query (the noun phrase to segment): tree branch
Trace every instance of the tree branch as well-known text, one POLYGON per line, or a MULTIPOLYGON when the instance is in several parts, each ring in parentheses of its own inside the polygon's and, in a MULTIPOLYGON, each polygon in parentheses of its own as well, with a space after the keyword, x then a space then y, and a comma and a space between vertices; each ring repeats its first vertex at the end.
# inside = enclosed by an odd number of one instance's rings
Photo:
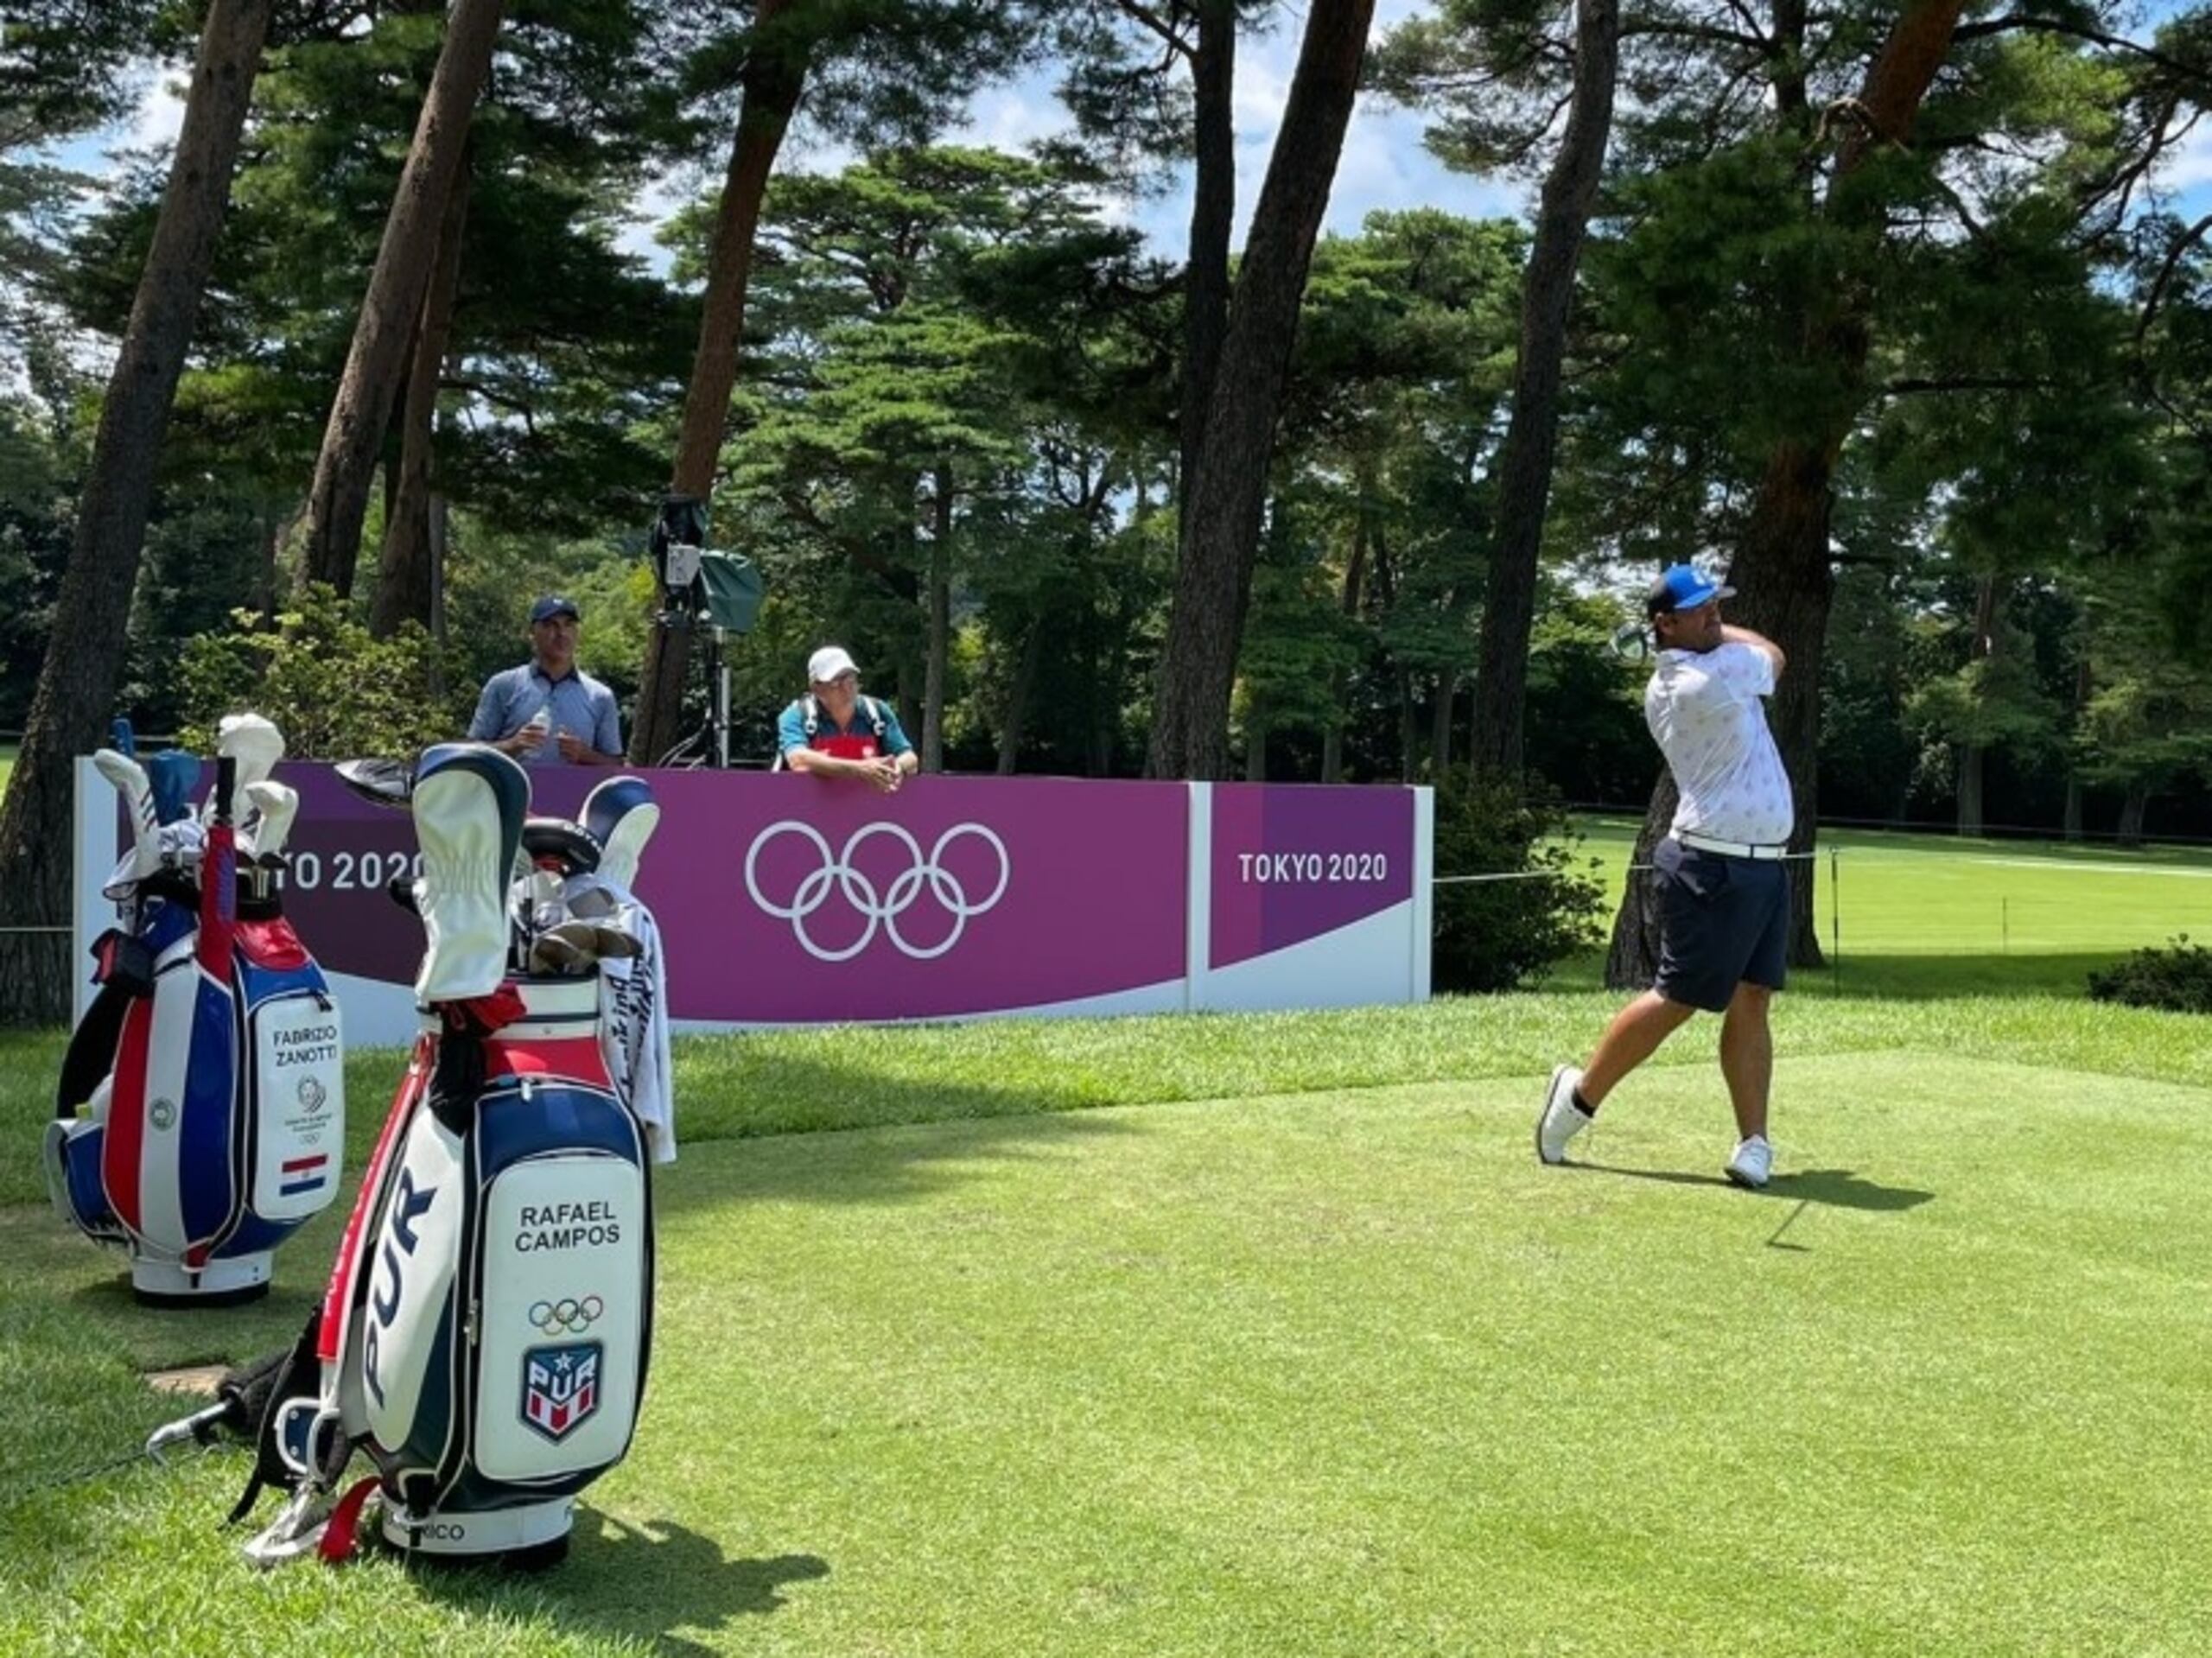
POLYGON ((1113 0, 1116 10, 1158 36, 1173 54, 1189 60, 1195 56, 1195 45, 1186 41, 1148 6, 1137 0, 1113 0))
POLYGON ((1953 34, 1955 41, 1964 41, 2012 30, 2053 34, 2082 40, 2109 49, 2131 53, 2166 68, 2187 80, 2203 81, 2212 79, 2212 68, 2176 59, 2149 46, 2097 29, 2059 19, 2013 15, 1959 25, 1953 34))
POLYGON ((2165 291, 2185 251, 2200 241, 2208 230, 2212 230, 2212 214, 2200 219, 2177 238, 2165 257, 2147 295, 2134 332, 2134 347, 2140 354, 2148 329, 2164 300, 2165 291))
POLYGON ((1961 376, 1958 377, 1909 377, 1891 380, 1881 387, 1879 395, 1885 397, 1968 391, 2034 391, 2052 390, 2059 383, 2045 377, 1961 376))

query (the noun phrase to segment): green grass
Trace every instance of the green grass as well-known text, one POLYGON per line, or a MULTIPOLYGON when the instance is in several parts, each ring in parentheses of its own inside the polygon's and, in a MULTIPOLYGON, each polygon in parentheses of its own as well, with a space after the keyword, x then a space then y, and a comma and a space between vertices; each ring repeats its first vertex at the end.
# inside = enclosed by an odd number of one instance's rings
MULTIPOLYGON (((113 1452, 162 1414, 134 1369, 276 1345, 305 1312, 314 1270, 293 1257, 274 1305, 204 1319, 142 1312, 116 1289, 111 1263, 29 1209, 0 1216, 13 1266, 0 1319, 12 1405, 0 1422, 0 1651, 211 1653, 319 1642, 398 1651, 886 1653, 2183 1653, 2212 1640, 2189 1540, 2212 1486, 2197 1326, 2212 1249, 2194 1218, 2212 1130, 2212 1062, 2175 1032, 2166 1055, 2192 1069, 2154 1082, 1904 1049, 1786 1058, 1778 1092, 1784 1175, 1764 1198, 1719 1184, 1726 1116, 1705 1064, 1657 1069, 1607 1111, 1579 1170, 1540 1171, 1527 1153, 1532 1075, 692 1143, 663 1183, 659 1363, 633 1458, 590 1492, 571 1562, 537 1580, 409 1577, 392 1564, 253 1575, 213 1526, 245 1471, 236 1452, 118 1471, 63 1490, 24 1488, 113 1452)), ((1467 1043, 1467 1076, 1521 1058, 1481 1043, 1483 1003, 1431 1010, 1467 1043)), ((934 1059, 986 1090, 1000 1050, 950 1040, 934 1059)), ((1246 1021, 1206 1021, 1212 1049, 1246 1021)))
MULTIPOLYGON (((2131 950, 2168 943, 2177 933, 2212 937, 2212 848, 2156 848, 2131 853, 2113 848, 1825 829, 1821 835, 1816 914, 1822 946, 1840 959, 1839 975, 1806 975, 1806 988, 1840 988, 1895 996, 2084 994, 2088 973, 2131 950)), ((1609 904, 1618 901, 1637 826, 1624 819, 1583 819, 1586 848, 1605 878, 1609 904)), ((1574 963, 1565 982, 1595 983, 1597 962, 1574 963)))
MULTIPOLYGON (((535 1654, 2184 1654, 2212 1649, 2193 1540, 2212 1486, 2212 1419, 2202 1408, 2201 1170, 2212 1153, 2212 1021, 2085 1001, 2074 966, 2177 930, 2211 859, 2176 856, 2163 876, 1966 862, 1891 841, 1845 852, 1846 967, 1777 1004, 1779 1178, 1762 1197, 1715 1178, 1729 1136, 1706 1021, 1682 1035, 1609 1107, 1572 1171, 1536 1168, 1527 1140, 1543 1073, 1585 1049, 1618 998, 1588 988, 1342 1013, 791 1032, 678 1044, 681 1161, 658 1179, 662 1249, 656 1370, 633 1457, 587 1495, 571 1560, 535 1579, 407 1572, 392 1560, 251 1573, 217 1522, 247 1471, 236 1450, 69 1477, 111 1459, 178 1409, 141 1372, 246 1356, 289 1343, 316 1297, 340 1217, 327 1215, 283 1255, 270 1300, 222 1314, 154 1314, 129 1301, 115 1258, 65 1231, 43 1206, 34 1153, 62 1045, 56 1035, 0 1035, 0 1244, 11 1265, 0 1289, 0 1653, 166 1655, 296 1649, 535 1654), (1980 997, 1931 995, 1995 882, 2024 904, 2100 881, 2079 937, 2056 937, 1980 997)), ((348 1061, 356 1174, 399 1068, 397 1054, 348 1061)))

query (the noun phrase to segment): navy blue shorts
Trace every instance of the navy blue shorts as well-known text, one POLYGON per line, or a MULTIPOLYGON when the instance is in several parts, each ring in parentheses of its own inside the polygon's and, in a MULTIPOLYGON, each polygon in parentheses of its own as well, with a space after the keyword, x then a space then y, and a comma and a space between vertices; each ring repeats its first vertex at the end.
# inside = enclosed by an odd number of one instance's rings
POLYGON ((1789 907, 1787 866, 1783 861, 1740 858, 1683 846, 1670 836, 1659 842, 1652 854, 1661 905, 1661 953, 1655 989, 1669 1001, 1713 1012, 1726 1011, 1740 981, 1781 990, 1784 984, 1789 907))

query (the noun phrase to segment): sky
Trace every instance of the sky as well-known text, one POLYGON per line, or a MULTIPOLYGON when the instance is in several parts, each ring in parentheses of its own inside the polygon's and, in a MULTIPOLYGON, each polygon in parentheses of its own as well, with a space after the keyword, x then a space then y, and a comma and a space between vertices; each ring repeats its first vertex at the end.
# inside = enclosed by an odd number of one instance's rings
MULTIPOLYGON (((1325 223, 1327 230, 1351 234, 1372 210, 1435 206, 1468 217, 1519 213, 1524 206, 1522 189, 1450 173, 1422 147, 1423 117, 1363 96, 1355 110, 1325 223)), ((1304 18, 1304 4, 1293 0, 1269 30, 1240 38, 1235 103, 1239 245, 1258 194, 1294 67, 1304 18)), ((1066 127, 1052 91, 1053 77, 1045 73, 981 93, 948 141, 1015 150, 1066 127)), ((60 163, 95 176, 111 169, 113 153, 170 143, 181 126, 180 78, 156 77, 131 120, 114 130, 79 140, 56 153, 60 163)), ((1161 257, 1179 257, 1187 240, 1191 191, 1187 176, 1163 193, 1105 205, 1109 218, 1136 225, 1161 257)), ((654 240, 654 230, 687 194, 700 193, 719 182, 719 166, 710 176, 678 176, 658 181, 640 200, 641 218, 621 240, 623 247, 664 270, 668 257, 654 240)), ((835 171, 852 153, 801 135, 787 148, 781 164, 810 171, 835 171)), ((1376 34, 1427 10, 1426 0, 1376 0, 1376 34)))
MULTIPOLYGON (((1326 231, 1352 234, 1371 211, 1432 206, 1471 218, 1527 213, 1530 187, 1450 172, 1421 143, 1426 118, 1368 95, 1356 107, 1324 222, 1326 231)), ((1237 242, 1240 245, 1265 172, 1297 56, 1305 12, 1301 0, 1290 0, 1269 30, 1240 38, 1235 100, 1237 173, 1237 242)), ((980 93, 949 140, 1015 150, 1066 125, 1048 73, 980 93)), ((58 154, 62 163, 96 175, 113 165, 107 156, 118 149, 143 149, 175 139, 182 115, 171 76, 153 81, 135 117, 121 129, 78 141, 58 154)), ((1162 193, 1105 205, 1109 218, 1135 224, 1160 257, 1179 259, 1186 244, 1192 188, 1186 174, 1162 193)), ((2158 172, 2160 183, 2178 195, 2175 209, 2189 219, 2212 212, 2212 122, 2202 122, 2158 172)), ((660 271, 669 262, 654 231, 687 194, 702 194, 719 182, 719 167, 711 173, 659 180, 641 196, 639 217, 620 244, 660 271)), ((783 166, 832 172, 850 158, 850 151, 801 135, 786 149, 783 166)), ((1429 10, 1429 0, 1376 0, 1376 35, 1429 10)), ((2151 0, 2150 15, 2163 17, 2177 9, 2177 0, 2151 0)))

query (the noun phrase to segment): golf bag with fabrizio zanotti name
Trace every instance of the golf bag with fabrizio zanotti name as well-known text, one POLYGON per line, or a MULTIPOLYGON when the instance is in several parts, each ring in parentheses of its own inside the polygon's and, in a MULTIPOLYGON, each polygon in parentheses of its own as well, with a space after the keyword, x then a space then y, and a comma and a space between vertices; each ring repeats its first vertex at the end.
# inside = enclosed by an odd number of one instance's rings
POLYGON ((349 1553, 367 1498, 378 1497, 385 1540, 427 1557, 545 1560, 565 1551, 575 1495, 626 1454, 642 1395, 649 1353, 653 1261, 648 1157, 644 1130, 611 1078, 602 1045, 599 956, 633 949, 605 919, 573 924, 533 912, 533 894, 595 860, 598 843, 576 824, 526 818, 530 787, 521 767, 488 746, 450 744, 425 753, 405 790, 423 854, 423 876, 398 894, 423 918, 429 945, 414 988, 425 1020, 342 1242, 326 1295, 264 1416, 256 1479, 238 1507, 244 1513, 264 1481, 293 1488, 284 1511, 247 1547, 250 1558, 270 1565, 316 1545, 328 1560, 349 1553), (357 1449, 377 1471, 340 1496, 339 1484, 357 1449))
POLYGON ((119 748, 99 751, 94 765, 124 794, 135 842, 105 889, 121 920, 94 944, 98 990, 67 1051, 43 1147, 50 1194, 60 1217, 92 1238, 127 1250, 133 1289, 142 1299, 172 1305, 222 1304, 266 1293, 275 1248, 337 1196, 345 1134, 341 1025, 329 986, 283 914, 276 883, 298 797, 267 775, 283 752, 283 738, 268 721, 247 715, 223 721, 214 790, 203 820, 191 810, 200 762, 173 750, 140 760, 119 748))

